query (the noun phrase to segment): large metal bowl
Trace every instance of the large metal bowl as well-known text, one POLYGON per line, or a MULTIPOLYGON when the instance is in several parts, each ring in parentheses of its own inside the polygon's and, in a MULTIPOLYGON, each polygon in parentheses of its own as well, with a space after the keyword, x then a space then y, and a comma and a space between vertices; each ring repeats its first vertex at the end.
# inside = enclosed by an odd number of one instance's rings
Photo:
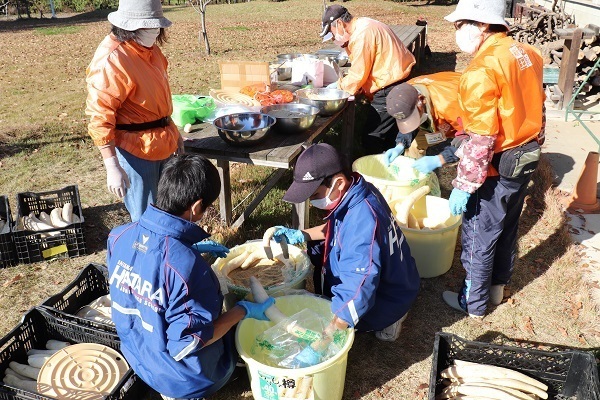
POLYGON ((263 107, 260 111, 275 118, 276 122, 273 128, 280 133, 295 133, 303 131, 311 127, 313 124, 319 111, 318 108, 310 105, 297 103, 289 103, 285 104, 279 104, 263 107))
POLYGON ((314 88, 312 89, 300 89, 295 92, 297 98, 300 103, 307 104, 319 108, 319 114, 325 116, 329 116, 334 114, 343 108, 351 94, 342 90, 325 88, 314 88))
POLYGON ((271 74, 274 70, 277 74, 277 81, 281 81, 290 80, 292 75, 292 64, 290 60, 281 61, 271 62, 269 66, 271 74))
POLYGON ((318 59, 317 55, 312 54, 294 53, 289 53, 285 54, 281 54, 277 55, 277 60, 281 62, 287 61, 291 61, 297 58, 318 59))
POLYGON ((274 117, 261 113, 250 112, 246 113, 239 113, 224 115, 215 119, 213 123, 216 128, 219 135, 224 141, 234 146, 250 146, 258 144, 265 140, 270 129, 276 122, 274 117))
POLYGON ((348 63, 349 59, 349 58, 346 54, 342 53, 340 53, 336 58, 336 62, 337 62, 339 67, 343 67, 348 63))

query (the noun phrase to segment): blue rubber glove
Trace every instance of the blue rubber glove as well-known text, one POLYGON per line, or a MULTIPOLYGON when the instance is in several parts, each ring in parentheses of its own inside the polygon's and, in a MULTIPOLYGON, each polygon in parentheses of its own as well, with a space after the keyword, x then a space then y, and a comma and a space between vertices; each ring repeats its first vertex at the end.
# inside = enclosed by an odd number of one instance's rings
POLYGON ((389 166, 398 156, 402 155, 404 151, 404 147, 402 144, 398 144, 393 148, 387 150, 384 155, 384 160, 386 164, 386 166, 389 166))
POLYGON ((334 89, 338 89, 338 82, 336 81, 334 82, 333 82, 326 86, 326 88, 334 89))
POLYGON ((311 346, 308 346, 302 350, 294 359, 298 364, 302 368, 306 367, 313 366, 321 362, 322 358, 322 354, 321 354, 314 350, 311 346))
POLYGON ((289 228, 282 226, 276 226, 277 230, 275 231, 273 239, 278 243, 282 242, 281 241, 281 237, 285 235, 287 243, 293 245, 305 242, 305 238, 303 233, 301 230, 289 228))
POLYGON ((200 242, 195 243, 192 247, 202 253, 209 253, 215 257, 225 258, 230 250, 225 246, 214 241, 210 240, 205 240, 200 242))
POLYGON ((425 156, 420 158, 415 161, 412 167, 417 170, 424 174, 426 174, 442 166, 441 160, 439 156, 425 156))
POLYGON ((236 304, 244 308, 246 312, 244 319, 249 318, 257 319, 258 320, 269 321, 269 318, 265 315, 265 311, 271 306, 275 303, 275 298, 270 297, 263 303, 256 303, 248 301, 240 301, 236 304))
POLYGON ((470 196, 470 193, 461 190, 456 188, 454 188, 451 193, 449 200, 449 204, 450 210, 453 215, 459 215, 466 211, 467 202, 470 196))

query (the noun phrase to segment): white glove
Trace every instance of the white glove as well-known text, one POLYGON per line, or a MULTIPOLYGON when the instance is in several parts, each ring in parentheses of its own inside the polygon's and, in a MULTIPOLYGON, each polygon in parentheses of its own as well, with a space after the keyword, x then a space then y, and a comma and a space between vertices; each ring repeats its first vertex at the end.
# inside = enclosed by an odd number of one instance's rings
POLYGON ((116 156, 112 156, 103 160, 106 168, 107 174, 107 186, 110 192, 122 199, 125 195, 127 190, 130 186, 130 182, 126 173, 120 165, 116 156))

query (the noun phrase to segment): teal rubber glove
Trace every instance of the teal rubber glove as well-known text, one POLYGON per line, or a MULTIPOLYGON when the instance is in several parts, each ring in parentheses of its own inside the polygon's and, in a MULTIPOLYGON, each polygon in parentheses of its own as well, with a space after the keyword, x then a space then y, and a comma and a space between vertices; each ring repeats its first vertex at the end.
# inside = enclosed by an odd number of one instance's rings
POLYGON ((384 160, 386 164, 386 166, 389 166, 398 156, 402 155, 404 151, 404 147, 402 144, 398 144, 393 148, 387 150, 384 154, 384 160))
POLYGON ((336 81, 334 82, 333 82, 326 86, 326 88, 334 89, 338 89, 338 82, 336 81))
POLYGON ((413 168, 419 171, 424 174, 430 173, 432 171, 442 166, 441 160, 439 156, 425 156, 416 160, 413 165, 413 168))
POLYGON ((305 238, 303 233, 301 230, 289 228, 282 226, 276 226, 277 229, 274 233, 273 239, 278 243, 282 242, 280 237, 285 236, 287 243, 293 245, 305 242, 305 238))
POLYGON ((449 200, 449 204, 450 210, 453 215, 459 215, 466 211, 467 202, 470 196, 470 193, 461 190, 456 188, 454 188, 451 193, 449 200))
POLYGON ((269 318, 265 315, 265 311, 275 303, 275 298, 269 297, 265 302, 261 303, 256 303, 248 301, 239 301, 237 304, 245 309, 246 313, 244 319, 249 318, 257 319, 258 320, 269 321, 269 318))
POLYGON ((225 258, 229 252, 229 248, 214 241, 210 240, 205 240, 200 242, 195 243, 192 247, 202 253, 209 253, 215 257, 225 258))
POLYGON ((294 359, 301 368, 313 366, 321 362, 323 355, 316 351, 310 346, 305 347, 294 359))

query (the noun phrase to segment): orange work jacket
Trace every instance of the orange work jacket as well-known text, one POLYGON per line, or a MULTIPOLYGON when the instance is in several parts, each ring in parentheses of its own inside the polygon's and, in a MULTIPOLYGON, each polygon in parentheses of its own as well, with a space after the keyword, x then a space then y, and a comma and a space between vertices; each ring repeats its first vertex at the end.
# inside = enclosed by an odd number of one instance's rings
POLYGON ((361 90, 368 98, 372 98, 374 93, 381 89, 405 78, 409 75, 415 60, 413 55, 387 25, 378 21, 368 18, 361 17, 352 19, 349 30, 351 35, 348 44, 347 51, 351 65, 346 76, 341 79, 339 87, 352 94, 356 94, 361 90))
POLYGON ((460 109, 458 101, 458 90, 461 73, 452 71, 447 71, 427 75, 419 76, 408 81, 414 87, 426 98, 427 110, 434 123, 434 132, 441 132, 447 137, 453 137, 456 131, 462 130, 462 126, 459 121, 460 109))
POLYGON ((155 161, 165 159, 175 152, 179 136, 178 129, 172 121, 169 126, 140 131, 128 131, 116 129, 116 124, 134 124, 154 121, 172 114, 173 108, 167 73, 168 62, 158 46, 147 48, 133 41, 118 42, 111 33, 101 43, 87 69, 87 84, 88 94, 86 102, 86 113, 90 118, 88 132, 96 146, 104 145, 114 140, 116 146, 142 159, 155 161))
POLYGON ((463 73, 460 79, 459 100, 462 121, 465 132, 481 135, 497 135, 494 146, 494 154, 528 142, 536 137, 542 128, 543 108, 545 97, 542 85, 543 71, 543 60, 538 50, 529 45, 517 42, 503 33, 496 33, 485 41, 463 73))

